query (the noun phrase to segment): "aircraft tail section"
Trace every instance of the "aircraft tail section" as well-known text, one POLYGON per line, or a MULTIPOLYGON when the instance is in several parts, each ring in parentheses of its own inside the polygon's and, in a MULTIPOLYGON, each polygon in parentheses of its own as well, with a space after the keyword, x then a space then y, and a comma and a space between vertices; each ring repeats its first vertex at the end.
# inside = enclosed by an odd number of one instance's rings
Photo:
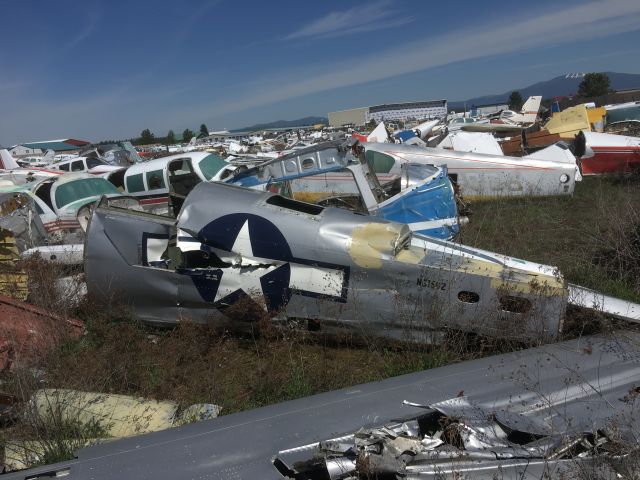
POLYGON ((15 160, 9 152, 5 149, 0 149, 0 168, 4 169, 9 170, 20 168, 15 160))
POLYGON ((542 96, 530 96, 527 100, 522 106, 521 113, 524 117, 524 122, 529 123, 534 123, 537 117, 541 102, 542 96))
POLYGON ((43 162, 49 164, 54 162, 55 153, 54 150, 48 149, 43 156, 41 160, 43 162))

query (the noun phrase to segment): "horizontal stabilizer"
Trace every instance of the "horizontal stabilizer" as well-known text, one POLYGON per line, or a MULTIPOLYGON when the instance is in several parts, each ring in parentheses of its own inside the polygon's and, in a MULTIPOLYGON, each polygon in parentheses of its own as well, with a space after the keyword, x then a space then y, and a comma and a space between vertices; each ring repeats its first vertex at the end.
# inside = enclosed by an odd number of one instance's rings
POLYGON ((569 284, 569 304, 595 310, 615 317, 621 319, 640 323, 640 304, 635 303, 620 299, 580 286, 569 284))

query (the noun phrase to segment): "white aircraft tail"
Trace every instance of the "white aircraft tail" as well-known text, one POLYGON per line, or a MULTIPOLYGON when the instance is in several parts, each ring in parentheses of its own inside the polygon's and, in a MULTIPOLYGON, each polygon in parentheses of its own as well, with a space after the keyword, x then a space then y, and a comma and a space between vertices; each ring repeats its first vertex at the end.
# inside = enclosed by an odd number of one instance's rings
POLYGON ((542 97, 540 96, 530 96, 527 100, 523 105, 520 113, 524 118, 524 120, 520 120, 524 123, 534 123, 536 120, 540 106, 542 97))
POLYGON ((16 169, 20 167, 10 153, 5 149, 0 149, 0 168, 8 170, 16 169))
POLYGON ((195 136, 193 136, 190 141, 189 144, 190 146, 194 146, 196 145, 197 137, 195 136))
POLYGON ((367 142, 382 143, 389 143, 388 134, 385 125, 382 120, 375 129, 369 134, 367 138, 367 142))
POLYGON ((48 149, 45 153, 41 159, 42 162, 49 164, 54 162, 55 153, 52 149, 48 149))

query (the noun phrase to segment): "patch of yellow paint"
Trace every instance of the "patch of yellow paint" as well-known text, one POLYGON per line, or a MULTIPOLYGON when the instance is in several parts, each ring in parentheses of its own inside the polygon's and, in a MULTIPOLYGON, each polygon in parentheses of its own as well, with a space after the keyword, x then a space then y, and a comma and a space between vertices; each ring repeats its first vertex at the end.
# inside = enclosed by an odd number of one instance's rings
POLYGON ((421 248, 413 246, 402 250, 396 255, 396 260, 406 263, 415 264, 419 264, 425 255, 425 250, 421 248))
POLYGON ((587 109, 587 114, 588 120, 592 126, 600 124, 602 126, 604 125, 604 121, 606 114, 606 109, 603 107, 599 107, 597 108, 591 108, 587 109))
POLYGON ((551 275, 539 274, 535 274, 515 268, 505 267, 496 263, 473 259, 468 259, 459 267, 455 270, 460 272, 473 274, 489 278, 491 287, 495 289, 505 289, 512 292, 553 297, 554 296, 566 296, 568 293, 565 280, 551 275))
POLYGON ((150 400, 122 395, 101 393, 86 392, 61 389, 43 389, 37 391, 32 397, 30 401, 40 416, 45 419, 57 415, 61 415, 63 420, 77 421, 84 424, 94 422, 103 429, 105 434, 112 437, 125 437, 162 430, 173 426, 174 418, 178 407, 174 402, 150 400))
POLYGON ((293 199, 304 202, 316 204, 321 199, 326 197, 326 193, 316 192, 298 192, 293 192, 293 199))
POLYGON ((361 225, 353 229, 351 236, 351 242, 348 251, 351 258, 357 265, 366 268, 381 268, 383 256, 393 256, 397 249, 400 243, 410 232, 409 228, 405 225, 390 223, 368 223, 370 224, 361 225))

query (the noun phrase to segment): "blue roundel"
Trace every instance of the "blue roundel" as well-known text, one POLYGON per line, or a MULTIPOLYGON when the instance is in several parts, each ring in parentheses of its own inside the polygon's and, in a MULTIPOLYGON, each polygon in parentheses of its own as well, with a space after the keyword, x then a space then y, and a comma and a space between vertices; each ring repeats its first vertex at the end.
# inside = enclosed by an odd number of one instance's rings
MULTIPOLYGON (((252 257, 262 259, 266 262, 273 260, 284 262, 290 262, 292 258, 291 250, 284 236, 274 224, 260 216, 249 214, 231 214, 219 218, 209 223, 198 232, 197 239, 202 243, 208 246, 231 252, 244 225, 248 222, 249 241, 251 245, 252 257)), ((289 263, 285 263, 270 271, 260 276, 259 281, 266 306, 270 313, 286 306, 291 296, 290 284, 291 270, 289 263)), ((221 278, 214 282, 201 275, 191 277, 196 287, 205 301, 213 301, 224 275, 236 275, 240 287, 217 301, 221 306, 232 304, 242 298, 246 298, 249 294, 242 289, 243 275, 238 267, 231 267, 220 270, 221 278)), ((259 271, 255 270, 249 274, 259 275, 259 271)), ((246 267, 257 269, 262 267, 246 267)))
POLYGON ((291 250, 283 234, 273 223, 260 216, 252 214, 230 214, 221 217, 207 224, 198 234, 198 240, 207 245, 227 251, 231 250, 244 224, 248 221, 251 244, 255 257, 284 261, 288 262, 292 260, 291 250))

